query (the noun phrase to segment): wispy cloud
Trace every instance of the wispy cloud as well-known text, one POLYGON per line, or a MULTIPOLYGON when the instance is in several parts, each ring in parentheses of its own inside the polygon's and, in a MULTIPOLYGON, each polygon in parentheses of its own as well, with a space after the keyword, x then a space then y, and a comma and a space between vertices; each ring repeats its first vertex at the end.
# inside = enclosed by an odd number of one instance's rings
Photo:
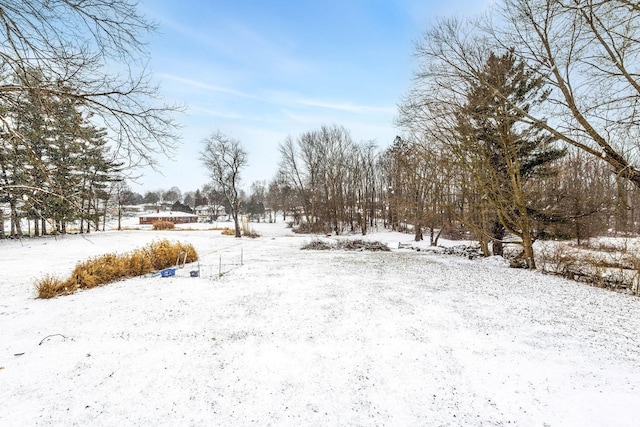
POLYGON ((230 112, 222 112, 206 108, 189 106, 189 111, 198 114, 211 117, 228 119, 235 120, 243 119, 246 118, 242 115, 230 112))
POLYGON ((170 80, 194 87, 204 89, 210 91, 228 94, 249 99, 262 100, 260 97, 243 92, 232 88, 221 86, 211 85, 211 84, 196 80, 181 77, 170 74, 159 74, 159 77, 165 79, 170 80))
POLYGON ((223 93, 235 96, 267 103, 287 106, 298 105, 336 111, 347 112, 355 114, 380 114, 387 115, 396 113, 396 106, 384 107, 354 104, 336 101, 326 101, 302 98, 292 94, 275 91, 268 91, 265 96, 251 94, 229 87, 213 85, 202 81, 191 79, 169 74, 161 74, 160 77, 169 80, 197 88, 219 93, 223 93))
POLYGON ((393 114, 395 111, 395 107, 380 107, 361 105, 346 103, 341 103, 327 102, 309 99, 299 99, 295 101, 299 104, 314 107, 318 107, 326 109, 342 111, 360 114, 393 114))

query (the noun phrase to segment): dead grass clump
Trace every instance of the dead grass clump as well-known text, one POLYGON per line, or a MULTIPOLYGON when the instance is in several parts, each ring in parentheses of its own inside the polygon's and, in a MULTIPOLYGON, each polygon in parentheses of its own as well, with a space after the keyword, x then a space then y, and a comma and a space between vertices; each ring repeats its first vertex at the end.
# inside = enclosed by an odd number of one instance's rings
POLYGON ((153 223, 153 230, 173 230, 175 229, 175 225, 173 222, 169 221, 157 221, 153 223))
POLYGON ((241 228, 242 236, 248 237, 251 238, 255 238, 260 237, 260 234, 258 233, 250 226, 248 217, 244 216, 242 218, 241 228))
POLYGON ((60 294, 60 290, 64 287, 62 280, 52 275, 48 274, 37 283, 37 292, 39 298, 52 298, 60 294))
POLYGON ((221 232, 222 235, 233 236, 235 236, 235 229, 228 228, 224 228, 221 232))
POLYGON ((77 264, 68 279, 64 281, 49 275, 36 283, 38 298, 52 298, 59 295, 67 295, 73 293, 79 289, 88 289, 128 278, 142 275, 183 263, 190 263, 198 260, 197 252, 191 244, 184 244, 179 242, 171 243, 165 240, 153 242, 145 247, 123 255, 111 253, 92 258, 77 264))

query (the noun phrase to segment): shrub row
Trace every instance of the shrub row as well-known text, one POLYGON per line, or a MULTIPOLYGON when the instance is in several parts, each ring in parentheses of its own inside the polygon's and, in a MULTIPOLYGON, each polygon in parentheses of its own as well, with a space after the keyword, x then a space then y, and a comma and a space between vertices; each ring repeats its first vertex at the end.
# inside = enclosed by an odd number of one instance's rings
POLYGON ((176 265, 179 258, 182 263, 186 251, 186 264, 198 260, 198 256, 192 244, 172 243, 166 240, 161 240, 150 244, 143 248, 122 255, 111 253, 102 255, 77 264, 70 277, 66 280, 62 280, 49 274, 36 283, 38 298, 51 298, 61 295, 69 295, 80 289, 87 289, 125 279, 150 273, 176 265))

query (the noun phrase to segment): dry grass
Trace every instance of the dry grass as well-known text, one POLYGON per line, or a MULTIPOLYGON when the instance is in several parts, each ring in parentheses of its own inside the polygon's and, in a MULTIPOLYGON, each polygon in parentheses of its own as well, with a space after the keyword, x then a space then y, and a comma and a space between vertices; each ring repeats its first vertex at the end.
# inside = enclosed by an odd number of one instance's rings
POLYGON ((173 230, 175 229, 175 225, 173 222, 169 221, 157 221, 153 223, 153 230, 173 230))
POLYGON ((47 275, 37 283, 37 287, 38 297, 43 299, 52 298, 58 295, 60 290, 65 286, 62 280, 54 276, 50 275, 47 275))
POLYGON ((235 230, 230 228, 224 228, 221 232, 222 235, 233 236, 235 236, 235 230))
POLYGON ((77 264, 67 281, 48 275, 36 283, 38 298, 52 298, 56 296, 72 294, 79 289, 88 289, 128 278, 146 274, 176 265, 178 261, 182 262, 186 253, 186 264, 198 260, 197 252, 191 244, 171 243, 165 240, 150 243, 145 247, 126 254, 121 255, 110 253, 99 256, 77 264))

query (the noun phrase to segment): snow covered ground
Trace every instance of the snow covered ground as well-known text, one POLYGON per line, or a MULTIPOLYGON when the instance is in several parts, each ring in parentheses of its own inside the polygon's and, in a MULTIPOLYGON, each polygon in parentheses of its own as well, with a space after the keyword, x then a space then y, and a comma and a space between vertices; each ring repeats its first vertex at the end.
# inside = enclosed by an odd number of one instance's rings
MULTIPOLYGON (((427 251, 397 250, 385 253, 299 250, 310 237, 294 235, 281 224, 253 224, 262 237, 255 239, 235 239, 207 229, 166 232, 136 230, 18 241, 0 241, 0 394, 2 426, 43 425, 327 425, 452 426, 467 425, 572 426, 635 426, 639 424, 640 372, 640 299, 524 270, 509 269, 499 258, 470 260, 427 251), (34 282, 48 272, 66 276, 78 260, 106 252, 127 252, 160 237, 192 243, 199 250, 201 278, 189 278, 190 264, 173 278, 137 278, 50 300, 35 300, 34 282), (242 250, 244 266, 234 265, 220 279, 216 275, 220 259, 237 261, 242 250)), ((411 242, 411 236, 382 232, 367 237, 391 243, 411 242)))

